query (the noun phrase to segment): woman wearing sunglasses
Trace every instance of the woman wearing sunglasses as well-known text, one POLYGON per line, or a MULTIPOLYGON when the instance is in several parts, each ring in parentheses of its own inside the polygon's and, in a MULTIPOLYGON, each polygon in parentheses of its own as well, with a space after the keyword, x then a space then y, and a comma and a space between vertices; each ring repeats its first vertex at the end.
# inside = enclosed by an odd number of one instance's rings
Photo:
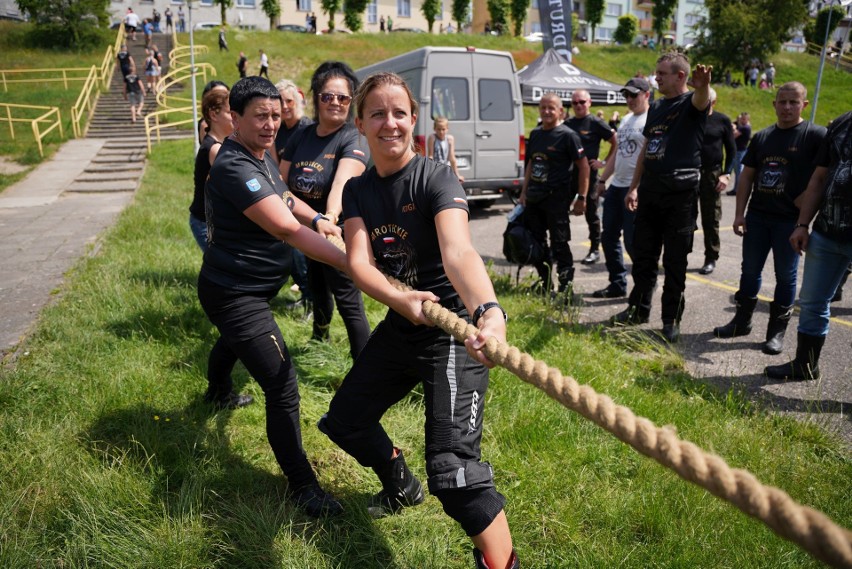
MULTIPOLYGON (((306 127, 292 136, 281 156, 280 167, 281 174, 293 193, 318 211, 326 213, 315 220, 326 219, 336 224, 342 209, 342 193, 344 185, 350 178, 359 176, 365 171, 369 156, 368 147, 351 121, 351 101, 359 82, 350 67, 343 62, 329 61, 320 65, 313 74, 311 84, 315 123, 306 127)), ((314 303, 313 339, 324 340, 328 338, 335 302, 346 327, 350 345, 350 353, 354 361, 366 343, 370 333, 360 291, 344 273, 322 263, 308 260, 309 287, 314 303)))

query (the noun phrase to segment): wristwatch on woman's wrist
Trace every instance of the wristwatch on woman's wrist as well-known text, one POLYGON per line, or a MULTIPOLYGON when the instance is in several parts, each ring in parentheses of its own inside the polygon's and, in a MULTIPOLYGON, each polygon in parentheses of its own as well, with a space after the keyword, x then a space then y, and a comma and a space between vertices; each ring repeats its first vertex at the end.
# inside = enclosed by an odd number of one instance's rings
POLYGON ((795 228, 802 228, 809 229, 809 224, 803 223, 797 223, 795 226, 795 228))
POLYGON ((480 305, 475 309, 471 322, 475 327, 486 311, 490 310, 492 308, 499 308, 503 314, 504 319, 506 322, 508 318, 506 313, 499 303, 495 302, 487 302, 480 305))
POLYGON ((576 200, 578 201, 585 202, 587 196, 578 194, 576 196, 576 200))
POLYGON ((318 228, 318 222, 322 219, 328 221, 330 220, 324 215, 320 213, 318 213, 313 219, 311 223, 314 230, 316 231, 318 228))

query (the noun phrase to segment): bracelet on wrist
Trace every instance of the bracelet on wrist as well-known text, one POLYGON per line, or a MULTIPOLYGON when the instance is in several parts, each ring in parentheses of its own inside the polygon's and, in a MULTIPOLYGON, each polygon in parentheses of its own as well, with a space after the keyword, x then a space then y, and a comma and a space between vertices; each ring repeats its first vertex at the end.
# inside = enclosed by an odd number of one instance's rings
POLYGON ((507 314, 498 302, 487 302, 480 305, 475 309, 471 322, 475 327, 486 311, 496 307, 500 309, 503 314, 504 320, 507 321, 508 319, 507 314))
POLYGON ((315 231, 318 229, 318 222, 322 219, 328 221, 330 220, 324 215, 320 213, 318 213, 313 219, 311 223, 312 226, 315 231))
POLYGON ((795 226, 795 228, 802 228, 809 229, 809 224, 803 223, 797 223, 795 226))

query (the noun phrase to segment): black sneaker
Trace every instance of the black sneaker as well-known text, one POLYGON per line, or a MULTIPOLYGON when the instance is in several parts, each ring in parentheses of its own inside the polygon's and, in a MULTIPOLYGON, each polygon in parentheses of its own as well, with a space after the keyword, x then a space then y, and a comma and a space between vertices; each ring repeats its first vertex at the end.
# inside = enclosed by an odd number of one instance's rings
POLYGON ((292 502, 309 516, 316 518, 341 515, 344 511, 342 506, 332 495, 325 492, 316 481, 292 491, 290 498, 292 502))
POLYGON ((204 396, 204 401, 218 410, 225 409, 235 409, 247 406, 253 403, 253 397, 245 394, 238 394, 233 391, 224 396, 222 396, 208 390, 204 396))
POLYGON ((592 296, 595 298, 618 298, 626 296, 626 291, 611 287, 607 287, 593 292, 592 296))

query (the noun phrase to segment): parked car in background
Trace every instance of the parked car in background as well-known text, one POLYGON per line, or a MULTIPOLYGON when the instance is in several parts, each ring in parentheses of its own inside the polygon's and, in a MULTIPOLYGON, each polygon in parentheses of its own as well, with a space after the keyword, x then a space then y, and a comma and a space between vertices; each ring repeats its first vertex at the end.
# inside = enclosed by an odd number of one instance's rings
POLYGON ((344 28, 334 28, 333 30, 331 29, 326 29, 322 30, 323 35, 324 34, 335 33, 352 34, 353 33, 349 30, 344 28))
POLYGON ((193 25, 193 30, 206 30, 219 29, 223 25, 218 22, 199 22, 193 25))
POLYGON ((302 25, 294 24, 281 24, 283 25, 278 25, 276 29, 283 32, 305 33, 309 32, 308 28, 302 25))
POLYGON ((399 32, 420 33, 426 33, 425 30, 415 27, 394 27, 390 32, 399 32))
POLYGON ((541 32, 533 32, 522 38, 525 40, 529 42, 542 42, 543 40, 543 33, 541 32))

